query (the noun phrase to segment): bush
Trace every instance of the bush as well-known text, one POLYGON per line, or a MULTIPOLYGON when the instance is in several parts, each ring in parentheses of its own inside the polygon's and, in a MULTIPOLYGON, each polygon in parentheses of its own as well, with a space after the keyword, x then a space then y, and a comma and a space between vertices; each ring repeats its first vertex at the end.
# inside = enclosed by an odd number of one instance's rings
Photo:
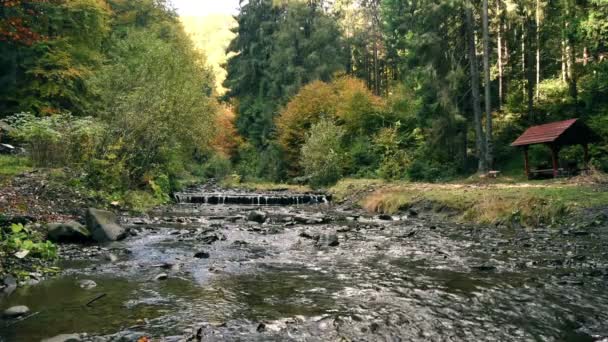
POLYGON ((325 83, 320 81, 312 82, 301 89, 283 109, 275 121, 278 132, 278 141, 284 153, 291 177, 299 174, 298 163, 300 156, 301 147, 306 138, 306 133, 323 117, 335 119, 346 128, 345 133, 353 138, 375 131, 384 124, 384 105, 380 97, 374 95, 366 86, 364 82, 352 77, 345 76, 337 79, 331 83, 325 83))
POLYGON ((401 142, 398 130, 399 125, 394 127, 381 129, 375 137, 374 140, 375 146, 382 158, 380 166, 378 170, 378 175, 382 178, 388 180, 394 180, 403 178, 409 165, 411 162, 406 150, 401 146, 401 142))
POLYGON ((99 159, 105 162, 115 160, 121 163, 119 172, 128 178, 127 188, 140 188, 147 183, 145 178, 147 174, 166 174, 173 176, 175 165, 184 165, 198 153, 207 152, 216 132, 217 104, 212 95, 213 79, 212 72, 204 66, 203 57, 194 51, 188 36, 176 34, 167 42, 150 31, 130 30, 125 36, 114 40, 110 48, 111 61, 92 76, 87 84, 99 100, 97 112, 111 127, 106 136, 107 145, 120 147, 105 151, 99 159))
POLYGON ((218 180, 221 180, 227 176, 232 172, 232 166, 230 160, 222 155, 216 154, 211 157, 204 165, 204 177, 209 178, 214 178, 218 180))
POLYGON ((307 135, 305 143, 302 148, 300 164, 304 170, 305 175, 310 178, 310 183, 313 187, 330 185, 338 181, 342 175, 344 158, 341 143, 342 138, 345 134, 344 129, 336 125, 329 119, 322 119, 319 123, 315 124, 307 135))
POLYGON ((44 117, 39 117, 26 113, 20 113, 6 119, 15 129, 11 134, 15 139, 25 145, 33 165, 39 167, 50 167, 80 165, 90 160, 95 153, 100 143, 105 127, 98 121, 90 117, 80 118, 67 114, 60 114, 44 117))
POLYGON ((440 164, 431 160, 426 159, 422 157, 414 160, 408 168, 407 173, 408 178, 412 181, 420 181, 435 182, 448 180, 455 177, 457 168, 455 165, 445 164, 440 164))

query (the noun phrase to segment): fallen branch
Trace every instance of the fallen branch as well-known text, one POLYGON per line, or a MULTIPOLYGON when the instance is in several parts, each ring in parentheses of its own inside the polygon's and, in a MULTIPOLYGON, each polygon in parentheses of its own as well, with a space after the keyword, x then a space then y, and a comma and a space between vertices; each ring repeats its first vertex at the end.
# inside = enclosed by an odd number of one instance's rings
POLYGON ((15 324, 23 321, 39 314, 42 311, 38 311, 38 312, 33 313, 22 317, 17 319, 14 321, 6 325, 5 326, 5 327, 9 327, 15 324))
POLYGON ((107 296, 108 295, 104 293, 102 294, 101 294, 97 296, 91 300, 86 304, 86 306, 90 306, 97 301, 107 296))

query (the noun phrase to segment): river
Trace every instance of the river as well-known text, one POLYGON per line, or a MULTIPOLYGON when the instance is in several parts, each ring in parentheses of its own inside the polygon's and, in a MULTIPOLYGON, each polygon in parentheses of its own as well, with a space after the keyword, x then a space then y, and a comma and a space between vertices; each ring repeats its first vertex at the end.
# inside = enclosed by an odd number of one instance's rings
POLYGON ((392 217, 375 217, 357 210, 328 204, 277 206, 214 205, 184 203, 161 208, 144 217, 122 216, 122 223, 132 231, 127 239, 104 246, 62 245, 62 275, 33 286, 20 288, 11 296, 0 301, 0 310, 15 305, 28 305, 34 314, 20 321, 0 321, 0 341, 36 341, 64 333, 79 333, 84 341, 134 341, 143 336, 166 341, 603 341, 608 341, 608 228, 600 226, 583 231, 565 228, 514 229, 456 224, 413 213, 392 217), (255 209, 269 214, 264 224, 247 220, 255 209), (98 286, 87 289, 80 286, 81 280, 93 280, 98 286))

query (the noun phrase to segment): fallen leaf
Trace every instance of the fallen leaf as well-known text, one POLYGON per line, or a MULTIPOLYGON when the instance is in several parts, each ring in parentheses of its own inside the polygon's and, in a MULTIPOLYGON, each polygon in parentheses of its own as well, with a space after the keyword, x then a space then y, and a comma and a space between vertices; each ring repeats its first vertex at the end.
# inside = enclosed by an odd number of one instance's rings
POLYGON ((31 251, 27 250, 22 250, 18 252, 17 252, 14 254, 17 258, 22 259, 26 257, 29 253, 31 251))

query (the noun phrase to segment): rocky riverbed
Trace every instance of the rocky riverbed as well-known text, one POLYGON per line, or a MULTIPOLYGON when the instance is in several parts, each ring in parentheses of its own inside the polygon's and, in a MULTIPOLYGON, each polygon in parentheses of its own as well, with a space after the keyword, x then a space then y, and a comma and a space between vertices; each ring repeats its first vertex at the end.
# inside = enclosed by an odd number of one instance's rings
POLYGON ((35 341, 63 334, 73 334, 57 340, 110 341, 136 341, 142 337, 167 341, 351 341, 608 341, 608 227, 601 225, 585 229, 559 228, 514 229, 453 224, 409 212, 396 216, 371 216, 357 210, 325 204, 290 206, 259 206, 191 204, 175 204, 140 217, 123 216, 120 223, 130 231, 127 239, 103 245, 62 244, 61 276, 17 289, 11 296, 0 300, 0 311, 17 306, 28 306, 28 314, 0 319, 0 341, 35 341))

